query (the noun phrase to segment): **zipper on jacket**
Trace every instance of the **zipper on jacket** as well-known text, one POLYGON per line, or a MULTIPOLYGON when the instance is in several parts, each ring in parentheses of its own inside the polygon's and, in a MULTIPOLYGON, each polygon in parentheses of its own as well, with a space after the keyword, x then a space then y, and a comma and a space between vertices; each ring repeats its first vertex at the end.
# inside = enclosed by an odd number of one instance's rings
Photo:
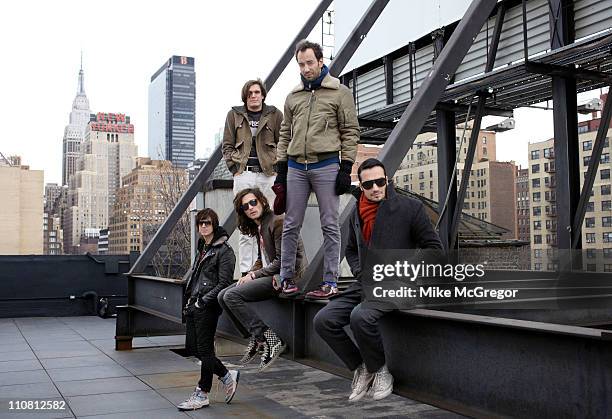
POLYGON ((307 123, 307 127, 305 135, 304 144, 304 153, 306 170, 308 170, 307 149, 307 141, 306 141, 309 129, 310 124, 310 120, 312 109, 312 105, 315 93, 315 91, 311 89, 311 95, 308 102, 309 109, 307 123))

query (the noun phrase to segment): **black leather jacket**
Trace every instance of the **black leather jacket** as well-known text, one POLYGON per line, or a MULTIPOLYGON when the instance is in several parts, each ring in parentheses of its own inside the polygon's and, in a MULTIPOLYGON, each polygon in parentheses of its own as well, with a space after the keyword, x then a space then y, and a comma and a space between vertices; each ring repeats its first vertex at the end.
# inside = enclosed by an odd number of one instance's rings
POLYGON ((218 304, 217 299, 218 293, 232 283, 236 260, 234 252, 227 242, 229 238, 228 234, 222 227, 218 227, 216 231, 211 245, 206 249, 204 245, 204 240, 200 239, 198 243, 198 256, 191 269, 191 274, 185 288, 185 297, 191 302, 195 303, 196 299, 200 300, 199 306, 203 306, 207 304, 218 304))

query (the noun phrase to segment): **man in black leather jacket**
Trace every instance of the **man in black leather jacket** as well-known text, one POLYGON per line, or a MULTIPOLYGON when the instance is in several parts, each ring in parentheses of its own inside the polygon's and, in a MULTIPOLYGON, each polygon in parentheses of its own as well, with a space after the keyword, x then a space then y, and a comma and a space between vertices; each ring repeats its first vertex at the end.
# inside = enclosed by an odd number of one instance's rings
POLYGON ((194 349, 195 354, 201 361, 201 377, 193 394, 185 401, 178 405, 179 410, 195 410, 209 405, 208 394, 211 388, 213 374, 217 375, 222 382, 226 391, 225 402, 230 403, 235 393, 239 377, 239 370, 228 370, 215 355, 214 346, 214 341, 218 320, 222 310, 217 300, 218 293, 232 283, 236 259, 233 249, 227 243, 229 236, 225 230, 219 225, 218 216, 212 209, 207 208, 198 212, 196 216, 196 221, 201 238, 198 243, 198 253, 185 289, 185 296, 188 302, 185 308, 187 337, 186 347, 194 349))

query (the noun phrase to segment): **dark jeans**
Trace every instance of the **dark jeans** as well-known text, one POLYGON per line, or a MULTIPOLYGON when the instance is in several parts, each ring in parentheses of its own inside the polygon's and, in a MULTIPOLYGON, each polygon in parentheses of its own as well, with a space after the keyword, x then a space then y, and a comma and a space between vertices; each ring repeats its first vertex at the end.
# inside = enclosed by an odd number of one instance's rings
POLYGON ((222 312, 221 307, 217 304, 208 304, 204 308, 200 309, 195 308, 193 314, 186 316, 186 347, 192 347, 195 351, 194 355, 202 361, 201 370, 201 376, 198 385, 204 392, 210 392, 212 382, 213 374, 222 377, 226 375, 228 370, 215 355, 214 342, 218 319, 222 312))
POLYGON ((314 319, 315 330, 332 349, 351 371, 355 370, 364 361, 368 372, 373 373, 379 370, 385 363, 385 357, 383 343, 379 330, 379 319, 396 308, 383 306, 371 306, 362 304, 362 297, 360 287, 353 287, 337 297, 332 298, 326 306, 318 312, 314 319), (350 326, 356 341, 356 345, 344 329, 346 325, 350 326))
POLYGON ((272 277, 262 277, 239 285, 237 283, 230 286, 221 291, 218 296, 218 300, 221 305, 235 326, 244 338, 252 336, 259 341, 264 341, 263 336, 267 326, 249 306, 248 302, 265 301, 278 295, 278 291, 274 290, 272 283, 272 277))

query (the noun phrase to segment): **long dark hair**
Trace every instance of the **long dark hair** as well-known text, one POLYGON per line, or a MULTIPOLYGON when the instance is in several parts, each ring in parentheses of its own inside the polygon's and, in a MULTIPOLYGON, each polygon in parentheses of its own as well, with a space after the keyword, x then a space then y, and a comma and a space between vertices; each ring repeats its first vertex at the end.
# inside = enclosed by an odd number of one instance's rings
POLYGON ((271 212, 271 208, 267 199, 259 188, 247 188, 238 192, 234 199, 234 208, 238 218, 238 223, 237 225, 240 232, 245 235, 252 236, 256 236, 258 233, 258 225, 244 213, 241 207, 243 197, 249 194, 253 194, 262 205, 263 209, 261 217, 262 219, 271 212))

